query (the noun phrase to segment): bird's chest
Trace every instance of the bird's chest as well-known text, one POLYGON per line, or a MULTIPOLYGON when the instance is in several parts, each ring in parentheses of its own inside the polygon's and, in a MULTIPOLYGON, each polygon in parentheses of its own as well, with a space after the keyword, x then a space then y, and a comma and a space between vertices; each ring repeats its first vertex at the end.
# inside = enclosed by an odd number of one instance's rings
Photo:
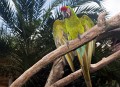
POLYGON ((75 23, 69 22, 71 23, 67 23, 66 30, 67 28, 68 38, 70 40, 77 38, 78 34, 79 34, 78 29, 79 28, 77 24, 75 23))

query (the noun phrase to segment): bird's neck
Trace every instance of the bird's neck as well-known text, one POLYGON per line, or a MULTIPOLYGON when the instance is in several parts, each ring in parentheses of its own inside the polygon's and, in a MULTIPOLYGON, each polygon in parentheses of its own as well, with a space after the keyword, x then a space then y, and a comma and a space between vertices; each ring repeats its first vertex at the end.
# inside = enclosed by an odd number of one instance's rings
POLYGON ((79 19, 75 13, 73 12, 71 12, 71 16, 68 18, 66 18, 70 21, 69 22, 75 23, 79 21, 79 19))
POLYGON ((74 11, 71 9, 70 8, 71 12, 71 16, 67 19, 72 20, 78 20, 78 18, 74 11))

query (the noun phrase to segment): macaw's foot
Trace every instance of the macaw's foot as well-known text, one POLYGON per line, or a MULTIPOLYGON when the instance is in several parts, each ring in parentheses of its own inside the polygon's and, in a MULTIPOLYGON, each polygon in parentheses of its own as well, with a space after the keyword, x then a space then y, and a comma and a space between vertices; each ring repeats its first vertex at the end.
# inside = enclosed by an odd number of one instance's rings
POLYGON ((66 42, 68 49, 69 47, 69 41, 66 42))
POLYGON ((78 34, 78 39, 81 40, 81 36, 82 35, 78 34))

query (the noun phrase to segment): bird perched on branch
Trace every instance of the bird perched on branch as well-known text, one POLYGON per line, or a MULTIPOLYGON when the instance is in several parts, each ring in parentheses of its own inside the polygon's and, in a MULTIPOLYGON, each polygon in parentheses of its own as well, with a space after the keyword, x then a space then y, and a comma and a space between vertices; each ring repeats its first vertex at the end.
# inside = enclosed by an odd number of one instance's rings
MULTIPOLYGON (((54 24, 53 24, 53 37, 54 37, 55 44, 57 48, 60 46, 66 44, 67 41, 67 39, 66 39, 67 36, 66 35, 67 32, 66 33, 65 22, 61 20, 57 20, 54 22, 54 24)), ((72 61, 73 61, 73 55, 72 52, 68 53, 64 56, 65 58, 66 59, 73 73, 75 71, 74 66, 72 61)), ((62 57, 63 58, 63 57, 62 57)), ((64 59, 63 60, 64 60, 64 59)))
MULTIPOLYGON (((56 46, 58 47, 62 45, 67 43, 69 41, 74 39, 78 37, 80 39, 81 39, 81 35, 86 31, 90 29, 94 24, 90 18, 86 15, 84 15, 80 18, 77 17, 77 16, 71 7, 67 6, 63 6, 62 8, 61 6, 61 11, 63 15, 63 20, 56 20, 53 25, 53 35, 56 46)), ((78 57, 78 59, 80 63, 81 68, 83 72, 84 77, 87 87, 92 87, 90 76, 89 70, 91 61, 92 54, 93 52, 94 42, 92 41, 88 43, 87 44, 82 46, 82 47, 76 49, 74 53, 76 52, 78 57)), ((74 56, 77 56, 72 52, 65 54, 65 59, 66 59, 72 71, 76 70, 74 68, 73 62, 74 56)), ((69 46, 69 43, 68 44, 69 46)))

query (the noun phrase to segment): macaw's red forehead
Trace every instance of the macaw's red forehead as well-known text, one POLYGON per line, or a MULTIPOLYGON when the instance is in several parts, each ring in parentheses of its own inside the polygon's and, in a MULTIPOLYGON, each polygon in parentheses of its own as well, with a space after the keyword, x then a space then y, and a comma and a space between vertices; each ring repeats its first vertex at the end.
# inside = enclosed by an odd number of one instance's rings
POLYGON ((61 11, 67 11, 67 7, 66 6, 62 6, 64 7, 61 7, 61 11))

